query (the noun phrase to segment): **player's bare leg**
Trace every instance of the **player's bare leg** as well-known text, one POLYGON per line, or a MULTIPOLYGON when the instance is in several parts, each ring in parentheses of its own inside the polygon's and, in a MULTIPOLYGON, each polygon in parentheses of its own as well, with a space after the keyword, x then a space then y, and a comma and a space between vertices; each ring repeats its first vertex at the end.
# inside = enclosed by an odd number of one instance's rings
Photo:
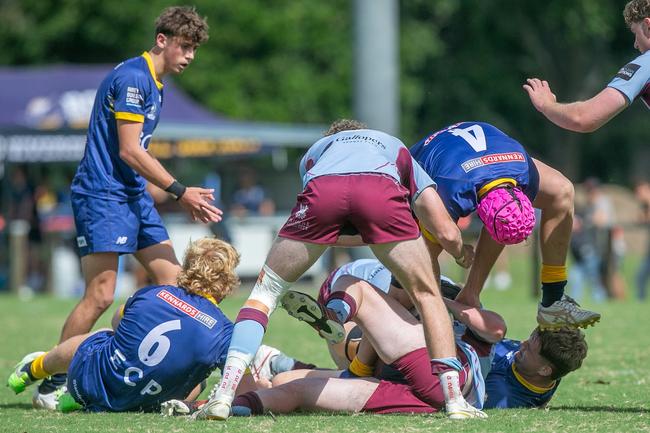
POLYGON ((280 298, 292 284, 310 268, 322 254, 328 246, 305 243, 285 238, 277 237, 267 257, 266 262, 248 299, 244 304, 237 317, 221 382, 214 388, 209 402, 197 413, 196 418, 203 418, 223 420, 230 416, 230 407, 238 385, 247 367, 251 362, 261 343, 269 317, 275 309, 280 298))
POLYGON ((240 402, 247 405, 233 408, 239 413, 241 408, 251 409, 247 406, 254 406, 252 414, 259 414, 268 411, 276 413, 289 413, 299 409, 308 411, 315 410, 358 412, 362 410, 368 400, 376 390, 379 383, 377 379, 350 379, 328 378, 303 378, 276 387, 257 391, 239 396, 235 402, 235 405, 240 402))
POLYGON ((83 296, 68 317, 63 327, 60 339, 61 343, 76 335, 85 334, 90 331, 98 319, 110 306, 113 302, 115 289, 118 264, 118 253, 92 253, 81 258, 82 271, 87 285, 83 296))
POLYGON ((134 255, 152 278, 155 284, 160 285, 176 285, 176 279, 181 269, 181 267, 177 259, 170 239, 165 241, 139 250, 134 255))
POLYGON ((572 232, 574 208, 574 189, 572 183, 558 171, 539 161, 533 160, 540 174, 539 191, 533 203, 534 207, 542 209, 540 231, 540 239, 542 258, 542 287, 543 297, 538 309, 537 321, 542 329, 557 328, 564 326, 587 327, 594 324, 600 320, 600 314, 580 308, 576 303, 569 298, 563 296, 567 280, 566 259, 572 232))
POLYGON ((483 412, 476 410, 466 402, 460 389, 458 371, 462 368, 457 358, 452 325, 440 292, 440 271, 437 261, 432 261, 423 239, 423 237, 404 242, 374 245, 370 246, 375 255, 393 274, 408 292, 421 317, 427 347, 432 365, 432 373, 438 375, 442 384, 449 416, 456 419, 486 416, 483 412))

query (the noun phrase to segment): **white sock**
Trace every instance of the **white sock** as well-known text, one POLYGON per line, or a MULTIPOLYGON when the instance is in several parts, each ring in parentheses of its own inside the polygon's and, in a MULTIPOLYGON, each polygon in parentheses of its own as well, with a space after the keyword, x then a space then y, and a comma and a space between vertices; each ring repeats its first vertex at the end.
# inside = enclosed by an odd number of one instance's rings
POLYGON ((239 384, 245 373, 247 368, 252 360, 254 356, 238 352, 232 351, 228 353, 221 381, 213 391, 214 395, 211 395, 211 400, 217 400, 224 403, 231 404, 235 396, 235 393, 239 384))
POLYGON ((459 400, 463 400, 463 398, 459 383, 459 375, 458 371, 452 370, 439 374, 439 378, 442 388, 446 404, 447 403, 454 402, 459 400))

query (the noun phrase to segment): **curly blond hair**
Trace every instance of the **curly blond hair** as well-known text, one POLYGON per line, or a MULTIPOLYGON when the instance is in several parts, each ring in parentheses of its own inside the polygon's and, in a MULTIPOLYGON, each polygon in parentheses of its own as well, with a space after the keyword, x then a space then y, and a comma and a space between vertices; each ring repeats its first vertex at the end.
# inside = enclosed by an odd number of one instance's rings
POLYGON ((197 46, 207 41, 209 37, 208 32, 209 28, 205 17, 201 17, 196 11, 195 7, 183 6, 173 6, 163 10, 156 20, 155 25, 155 33, 156 35, 161 33, 171 38, 176 37, 192 43, 197 46))
POLYGON ((367 125, 359 121, 351 119, 338 119, 331 124, 328 129, 324 134, 325 137, 344 131, 352 130, 367 129, 367 125))
POLYGON ((638 23, 642 21, 646 18, 650 17, 650 0, 632 0, 627 3, 624 9, 623 15, 626 23, 629 27, 630 26, 635 23, 638 23))
POLYGON ((241 283, 235 271, 235 267, 239 264, 240 256, 233 246, 226 242, 216 238, 203 238, 190 243, 186 250, 181 270, 177 278, 177 285, 183 288, 189 293, 205 296, 211 296, 218 302, 230 294, 241 283))

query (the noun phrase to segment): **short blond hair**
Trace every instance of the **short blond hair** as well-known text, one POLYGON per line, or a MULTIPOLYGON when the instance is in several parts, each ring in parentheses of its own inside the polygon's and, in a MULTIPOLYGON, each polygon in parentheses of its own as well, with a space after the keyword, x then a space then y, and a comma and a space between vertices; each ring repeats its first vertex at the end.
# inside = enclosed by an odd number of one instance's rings
POLYGON ((623 15, 626 23, 629 27, 634 23, 638 23, 642 21, 646 18, 650 17, 650 0, 632 0, 627 3, 624 9, 623 15))
POLYGON ((208 32, 209 29, 206 18, 199 15, 194 7, 184 6, 172 6, 163 10, 156 20, 155 25, 155 31, 156 35, 161 33, 168 37, 172 38, 176 37, 189 42, 197 46, 207 41, 209 37, 208 32))
POLYGON ((352 130, 367 129, 367 125, 359 121, 351 119, 338 119, 331 124, 328 129, 324 134, 324 136, 329 136, 344 131, 352 130))
POLYGON ((230 294, 241 283, 234 269, 239 264, 240 256, 233 246, 222 240, 215 238, 203 238, 190 243, 185 252, 182 268, 177 278, 177 285, 183 288, 189 293, 205 296, 211 296, 218 302, 230 294))

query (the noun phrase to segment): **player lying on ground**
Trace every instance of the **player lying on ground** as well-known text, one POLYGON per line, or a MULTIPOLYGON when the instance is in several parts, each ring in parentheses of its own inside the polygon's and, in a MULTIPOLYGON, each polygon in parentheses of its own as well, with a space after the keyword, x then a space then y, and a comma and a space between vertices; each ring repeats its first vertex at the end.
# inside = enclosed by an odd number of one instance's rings
MULTIPOLYGON (((559 385, 560 378, 580 367, 587 354, 587 346, 583 333, 576 329, 564 328, 554 331, 533 330, 529 339, 523 342, 506 339, 496 342, 488 357, 480 357, 482 372, 486 380, 487 399, 484 408, 543 407, 550 399, 559 385)), ((391 275, 377 260, 357 260, 335 270, 320 288, 319 303, 326 306, 336 306, 342 287, 352 282, 379 290, 407 305, 408 301, 403 290, 391 284, 391 275), (324 299, 330 299, 325 304, 324 299)), ((460 322, 471 330, 479 341, 495 341, 495 337, 505 334, 505 325, 497 321, 485 323, 485 313, 472 315, 473 309, 453 300, 462 289, 452 281, 443 277, 441 286, 446 304, 455 317, 456 325, 460 322), (497 334, 485 333, 483 327, 489 324, 496 327, 497 334)), ((358 326, 350 326, 344 342, 328 346, 335 362, 340 369, 348 369, 357 355, 363 334, 358 326)), ((274 385, 278 385, 285 381, 303 376, 306 372, 293 372, 283 374, 274 379, 274 385)), ((367 359, 367 352, 362 349, 359 356, 367 359)), ((359 359, 352 370, 356 371, 359 359)), ((479 354, 487 352, 484 347, 479 354)))
MULTIPOLYGON (((505 245, 520 243, 532 233, 535 223, 535 208, 541 209, 540 240, 542 260, 541 278, 543 296, 538 308, 537 320, 541 328, 550 329, 567 326, 586 327, 600 320, 600 314, 583 309, 563 295, 567 280, 566 259, 571 237, 574 207, 574 191, 572 183, 558 171, 529 156, 521 144, 490 124, 478 122, 460 122, 429 135, 410 149, 412 155, 436 183, 440 197, 451 216, 455 221, 476 211, 483 224, 476 248, 475 258, 459 300, 467 304, 476 306, 480 304, 479 295, 492 268, 505 245)), ((442 250, 435 237, 423 230, 432 256, 437 257, 442 250)))
MULTIPOLYGON (((218 239, 204 238, 189 244, 176 286, 152 286, 139 289, 113 317, 113 330, 103 330, 70 338, 49 351, 30 354, 21 361, 9 378, 8 385, 19 394, 25 387, 53 374, 68 372, 69 391, 77 402, 89 411, 103 411, 158 410, 160 403, 173 398, 184 398, 198 395, 197 386, 216 368, 223 368, 233 326, 217 305, 240 283, 235 271, 240 256, 232 246, 218 239)), ((266 347, 255 361, 253 371, 257 379, 269 379, 271 370, 282 371, 303 365, 280 357, 277 350, 266 347)), ((246 390, 255 389, 253 379, 247 374, 240 389, 246 390)))
POLYGON ((605 89, 588 100, 571 103, 558 103, 555 95, 551 90, 548 82, 537 78, 529 78, 523 87, 527 92, 534 107, 543 114, 552 122, 561 127, 572 131, 585 133, 595 131, 606 123, 630 105, 635 99, 640 98, 650 109, 650 39, 650 0, 632 0, 626 4, 623 14, 626 23, 635 36, 634 47, 642 54, 631 62, 621 68, 605 89))
MULTIPOLYGON (((408 291, 422 317, 428 350, 429 374, 444 382, 443 388, 448 389, 447 412, 459 416, 483 416, 465 401, 459 389, 459 374, 464 369, 457 357, 451 325, 439 292, 439 284, 413 214, 439 239, 442 246, 461 264, 469 266, 473 253, 471 247, 463 247, 459 229, 449 216, 434 189, 432 180, 416 163, 400 140, 382 132, 368 129, 363 124, 353 121, 338 121, 331 126, 325 137, 314 144, 303 158, 300 167, 304 190, 298 196, 296 205, 271 248, 257 282, 237 318, 222 380, 214 392, 214 396, 196 417, 222 420, 229 417, 231 404, 238 383, 260 344, 270 316, 283 294, 322 254, 328 246, 340 242, 339 236, 348 233, 358 234, 408 291)), ((316 317, 322 324, 321 330, 331 341, 340 341, 344 335, 344 329, 335 316, 316 317)))

